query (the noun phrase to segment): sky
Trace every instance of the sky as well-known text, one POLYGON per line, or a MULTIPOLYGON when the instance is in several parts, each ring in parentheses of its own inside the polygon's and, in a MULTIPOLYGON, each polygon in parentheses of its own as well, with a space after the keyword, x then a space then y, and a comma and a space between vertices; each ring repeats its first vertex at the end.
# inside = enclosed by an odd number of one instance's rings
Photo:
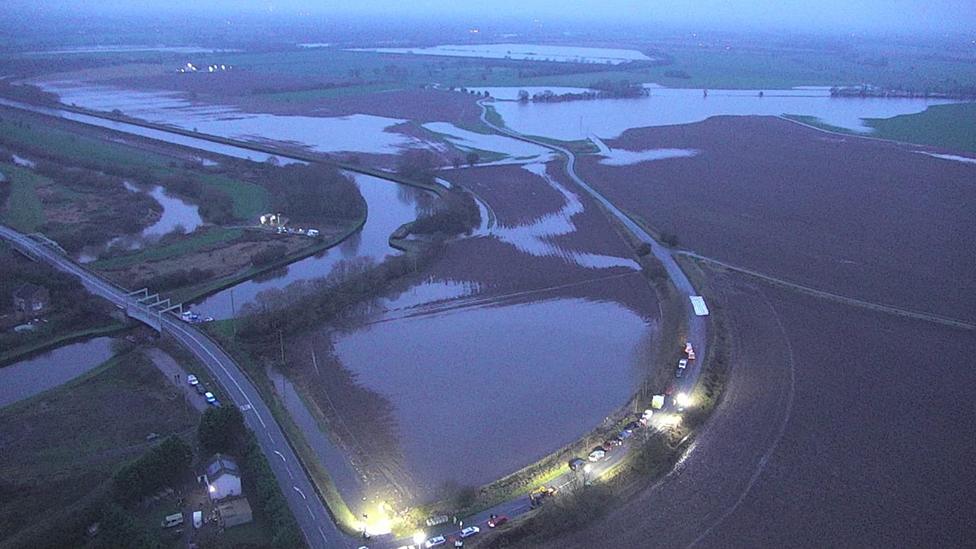
POLYGON ((976 0, 603 0, 221 0, 34 0, 3 0, 8 7, 51 10, 64 13, 83 11, 112 12, 137 10, 146 11, 207 11, 227 14, 234 11, 274 13, 286 15, 302 12, 351 16, 424 18, 435 17, 469 20, 475 25, 479 21, 509 18, 558 22, 566 20, 639 23, 736 29, 792 29, 812 31, 925 33, 976 33, 976 0))

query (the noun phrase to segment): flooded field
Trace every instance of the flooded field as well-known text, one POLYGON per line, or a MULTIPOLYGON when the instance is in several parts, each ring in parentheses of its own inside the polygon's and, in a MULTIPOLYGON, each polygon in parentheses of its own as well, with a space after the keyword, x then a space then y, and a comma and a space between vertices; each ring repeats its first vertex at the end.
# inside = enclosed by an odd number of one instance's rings
POLYGON ((619 304, 578 299, 555 300, 470 309, 427 316, 383 321, 335 338, 335 353, 342 364, 354 373, 359 383, 386 397, 393 404, 403 454, 422 491, 430 493, 451 480, 463 485, 482 483, 510 472, 571 441, 623 403, 631 393, 648 327, 646 320, 619 304))
POLYGON ((389 237, 398 227, 417 218, 419 210, 431 195, 419 190, 361 174, 351 174, 367 204, 368 212, 367 222, 361 230, 336 247, 289 265, 266 276, 244 282, 206 298, 193 308, 201 313, 218 319, 231 318, 234 307, 238 308, 254 299, 259 292, 273 288, 282 288, 293 282, 328 276, 335 264, 344 259, 367 257, 377 260, 398 252, 389 246, 389 237))
MULTIPOLYGON (((921 112, 931 105, 949 103, 954 101, 938 99, 850 98, 832 98, 828 89, 765 90, 761 97, 758 90, 708 90, 707 97, 701 89, 652 88, 648 97, 629 99, 609 99, 547 103, 525 103, 499 101, 492 104, 508 127, 525 134, 568 140, 584 139, 593 134, 606 138, 614 138, 631 128, 685 124, 701 121, 713 116, 728 115, 800 115, 813 116, 828 125, 865 133, 872 131, 862 121, 866 118, 885 118, 921 112)), ((509 95, 500 90, 493 93, 509 95)), ((509 88, 517 93, 518 88, 509 88)))
POLYGON ((161 186, 142 187, 134 185, 128 182, 124 182, 125 188, 131 192, 148 194, 162 206, 162 212, 160 218, 154 223, 144 229, 139 233, 117 237, 102 246, 90 246, 83 249, 79 255, 78 260, 83 263, 93 261, 98 258, 99 254, 108 249, 117 249, 130 251, 140 249, 147 244, 175 231, 190 233, 203 224, 199 211, 199 207, 176 197, 170 196, 161 186))
POLYGON ((493 44, 442 45, 430 47, 412 48, 366 48, 351 50, 385 53, 458 57, 464 57, 582 63, 594 63, 615 65, 632 61, 647 61, 653 59, 639 51, 626 49, 510 43, 493 44))
POLYGON ((112 357, 111 344, 113 338, 101 337, 85 341, 66 345, 7 366, 0 369, 0 407, 9 405, 65 383, 95 368, 112 357))

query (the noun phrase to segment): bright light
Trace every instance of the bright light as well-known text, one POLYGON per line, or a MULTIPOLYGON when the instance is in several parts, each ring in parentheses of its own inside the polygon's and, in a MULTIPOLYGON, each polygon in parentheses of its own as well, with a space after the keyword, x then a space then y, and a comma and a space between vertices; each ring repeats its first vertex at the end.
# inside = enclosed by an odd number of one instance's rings
POLYGON ((215 486, 211 484, 208 488, 210 493, 214 493, 216 492, 216 488, 215 486))
POLYGON ((668 415, 658 416, 661 426, 668 427, 674 427, 681 424, 681 416, 677 414, 666 414, 668 415))
POLYGON ((676 395, 675 401, 680 408, 684 408, 690 406, 692 401, 690 397, 684 392, 681 392, 676 395))
POLYGON ((422 531, 418 531, 413 534, 412 540, 416 544, 422 544, 427 538, 426 533, 422 531))
POLYGON ((589 464, 585 464, 583 468, 585 474, 591 472, 592 468, 593 467, 589 464))
POLYGON ((364 531, 371 536, 378 536, 388 534, 392 531, 392 522, 387 511, 385 502, 381 502, 377 507, 366 512, 366 517, 369 517, 365 521, 358 524, 358 529, 364 531))

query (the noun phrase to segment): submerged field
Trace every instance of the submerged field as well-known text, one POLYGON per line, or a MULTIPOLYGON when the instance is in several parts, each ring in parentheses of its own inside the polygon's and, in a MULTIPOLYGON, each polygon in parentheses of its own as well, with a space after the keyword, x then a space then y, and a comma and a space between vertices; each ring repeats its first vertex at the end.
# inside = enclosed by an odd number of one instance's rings
POLYGON ((598 156, 584 159, 580 172, 611 199, 658 230, 675 233, 681 246, 703 255, 799 284, 855 298, 963 319, 974 320, 976 288, 965 274, 976 271, 973 255, 964 253, 976 232, 971 213, 976 191, 971 182, 976 174, 976 165, 920 154, 910 147, 829 135, 774 118, 713 118, 698 124, 628 131, 609 146, 624 149, 686 148, 700 151, 696 156, 649 161, 619 168, 600 164, 598 156))

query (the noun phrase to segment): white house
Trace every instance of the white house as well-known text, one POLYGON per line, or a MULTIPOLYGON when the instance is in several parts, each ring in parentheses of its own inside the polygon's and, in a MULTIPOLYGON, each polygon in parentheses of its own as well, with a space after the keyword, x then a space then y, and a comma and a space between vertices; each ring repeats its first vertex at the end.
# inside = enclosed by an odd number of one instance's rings
POLYGON ((210 501, 218 501, 230 497, 242 495, 240 472, 239 467, 233 459, 220 453, 214 455, 208 463, 206 469, 206 480, 210 501))

